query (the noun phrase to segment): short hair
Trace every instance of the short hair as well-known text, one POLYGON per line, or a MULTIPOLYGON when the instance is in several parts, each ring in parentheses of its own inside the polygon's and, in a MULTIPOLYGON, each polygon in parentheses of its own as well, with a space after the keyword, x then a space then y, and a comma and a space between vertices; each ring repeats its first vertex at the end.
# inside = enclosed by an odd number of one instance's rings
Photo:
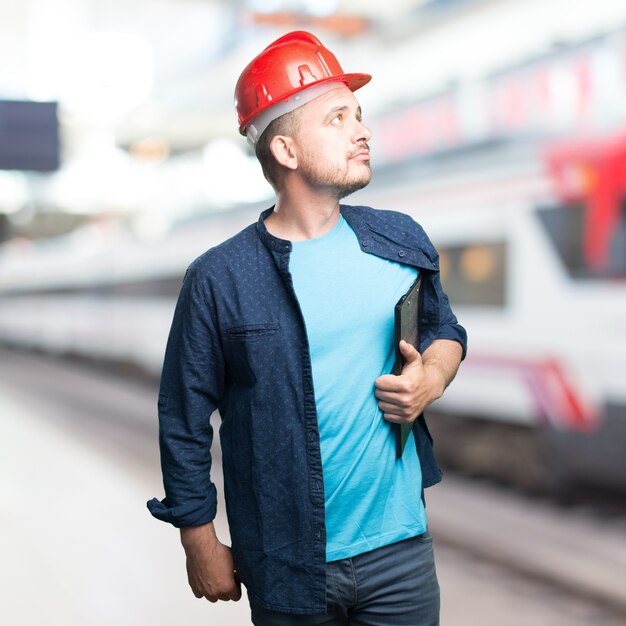
POLYGON ((272 121, 258 139, 255 148, 256 156, 261 165, 264 176, 274 189, 277 189, 279 170, 279 165, 271 151, 270 146, 272 138, 278 135, 294 136, 297 132, 299 128, 300 117, 298 107, 292 111, 286 113, 272 121))

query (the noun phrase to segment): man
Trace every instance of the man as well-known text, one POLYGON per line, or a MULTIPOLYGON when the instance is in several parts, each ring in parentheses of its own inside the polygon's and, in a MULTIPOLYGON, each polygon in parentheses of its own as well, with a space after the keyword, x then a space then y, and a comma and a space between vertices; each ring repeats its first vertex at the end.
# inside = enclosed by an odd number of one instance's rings
POLYGON ((180 528, 193 594, 211 601, 240 599, 240 582, 247 587, 254 625, 316 624, 438 624, 439 592, 423 500, 423 488, 441 480, 422 412, 452 381, 465 351, 466 339, 440 286, 436 252, 420 226, 404 214, 339 204, 341 198, 367 185, 371 178, 368 143, 371 133, 361 120, 361 111, 353 92, 371 80, 367 74, 345 74, 333 54, 308 32, 292 32, 274 42, 246 67, 235 89, 240 131, 254 145, 265 175, 276 191, 276 204, 261 214, 259 221, 197 259, 189 266, 177 305, 165 359, 159 399, 160 439, 166 499, 148 503, 153 515, 180 528), (402 341, 400 347, 405 363, 400 375, 394 376, 393 306, 421 274, 423 295, 419 351, 402 341), (232 550, 216 538, 212 522, 216 512, 215 489, 209 478, 212 432, 208 417, 218 407, 221 417, 220 439, 232 550), (402 457, 396 458, 395 425, 412 422, 412 434, 402 457))

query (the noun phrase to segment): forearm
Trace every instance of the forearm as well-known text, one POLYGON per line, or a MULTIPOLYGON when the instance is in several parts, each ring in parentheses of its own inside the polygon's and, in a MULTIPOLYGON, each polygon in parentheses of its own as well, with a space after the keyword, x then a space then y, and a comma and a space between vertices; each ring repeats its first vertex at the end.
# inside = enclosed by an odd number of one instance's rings
POLYGON ((211 522, 198 526, 180 527, 180 532, 181 542, 185 551, 191 550, 213 548, 218 541, 213 522, 211 522))
POLYGON ((430 390, 430 398, 428 404, 442 396, 445 390, 454 378, 457 372, 462 358, 463 350, 459 342, 452 340, 439 339, 432 342, 422 355, 422 361, 424 366, 425 374, 429 382, 430 390))

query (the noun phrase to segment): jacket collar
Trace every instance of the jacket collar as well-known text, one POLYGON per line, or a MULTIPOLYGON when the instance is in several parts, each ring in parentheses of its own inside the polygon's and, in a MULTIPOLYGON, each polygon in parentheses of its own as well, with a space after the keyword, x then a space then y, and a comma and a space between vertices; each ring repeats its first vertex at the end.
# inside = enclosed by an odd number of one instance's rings
POLYGON ((290 253, 292 249, 292 245, 290 241, 276 237, 269 232, 265 225, 265 219, 271 214, 274 209, 275 205, 273 205, 261 213, 257 222, 257 233, 262 242, 271 250, 280 253, 290 253))
MULTIPOLYGON (((383 219, 372 208, 340 204, 341 213, 356 234, 360 246, 363 252, 373 254, 390 260, 407 263, 423 270, 438 271, 436 260, 428 257, 424 252, 424 248, 414 241, 415 237, 403 236, 403 230, 389 220, 389 214, 385 213, 387 217, 383 219)), ((290 241, 276 237, 269 232, 265 225, 265 220, 274 209, 275 204, 261 213, 256 225, 258 236, 267 248, 279 254, 289 254, 292 250, 292 245, 290 241)))
MULTIPOLYGON (((271 234, 268 230, 265 224, 265 219, 271 214, 275 207, 273 204, 271 207, 261 212, 257 224, 257 229, 258 235, 262 242, 271 250, 281 253, 291 252, 292 248, 291 242, 277 237, 271 234)), ((360 217, 358 211, 354 211, 354 207, 347 205, 340 205, 340 210, 351 226, 361 228, 363 220, 360 217), (343 213, 348 212, 349 217, 343 213), (353 221, 358 223, 353 225, 353 221)))

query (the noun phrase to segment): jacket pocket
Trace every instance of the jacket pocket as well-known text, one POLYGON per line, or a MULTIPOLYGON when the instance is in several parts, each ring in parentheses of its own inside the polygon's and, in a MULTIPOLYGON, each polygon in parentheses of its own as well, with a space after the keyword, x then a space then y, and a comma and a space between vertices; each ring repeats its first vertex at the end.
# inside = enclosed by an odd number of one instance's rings
POLYGON ((279 328, 279 324, 267 323, 261 324, 250 324, 233 327, 226 329, 226 334, 229 339, 241 341, 260 339, 277 333, 279 328))
POLYGON ((266 382, 274 368, 276 355, 281 353, 278 346, 280 336, 279 325, 274 323, 264 323, 260 324, 247 324, 229 328, 224 332, 227 339, 225 357, 227 365, 227 372, 230 378, 235 384, 245 387, 254 387, 260 382, 266 382))

